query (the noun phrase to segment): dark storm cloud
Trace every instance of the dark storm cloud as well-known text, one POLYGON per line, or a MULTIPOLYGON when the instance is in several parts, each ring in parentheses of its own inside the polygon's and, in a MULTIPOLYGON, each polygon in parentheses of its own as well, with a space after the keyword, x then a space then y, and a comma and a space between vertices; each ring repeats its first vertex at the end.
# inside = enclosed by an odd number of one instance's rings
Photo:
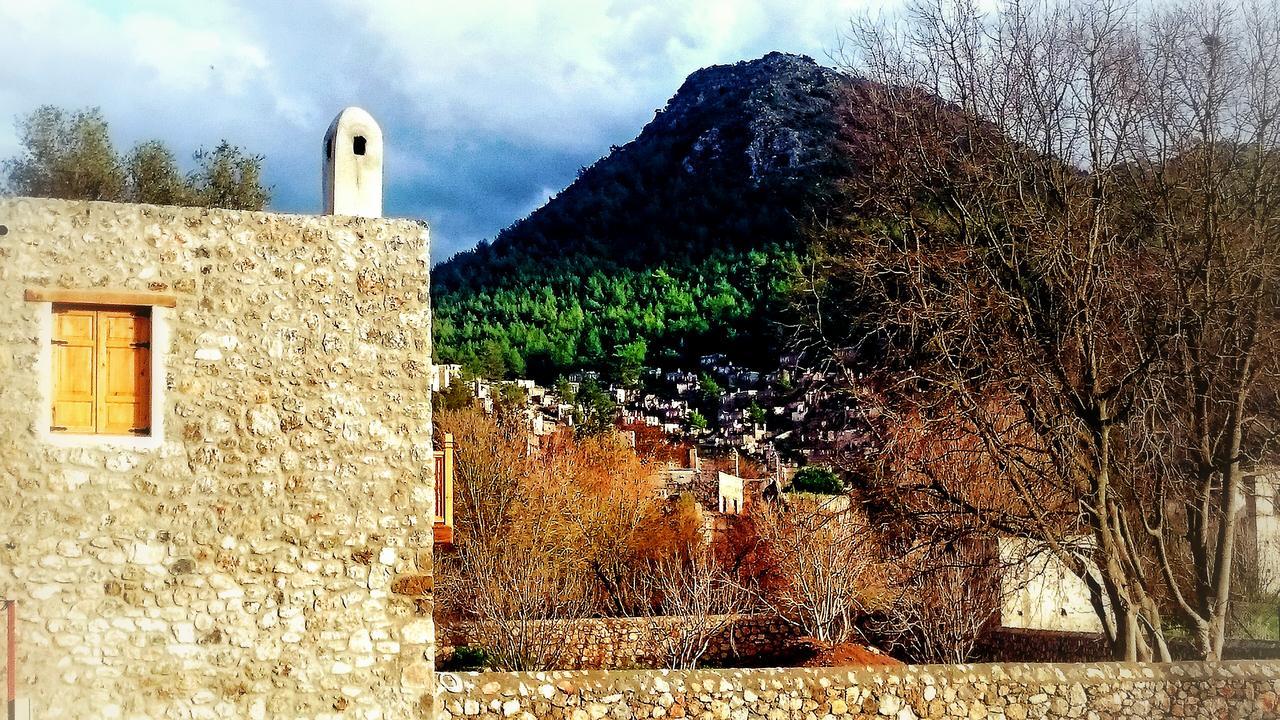
MULTIPOLYGON (((224 138, 266 156, 266 179, 273 187, 273 210, 314 213, 320 206, 320 140, 332 116, 345 105, 362 105, 380 121, 387 139, 385 212, 389 215, 425 218, 433 227, 433 256, 437 261, 493 235, 567 185, 580 168, 635 136, 690 72, 702 66, 754 57, 776 48, 821 57, 857 4, 848 0, 735 2, 724 0, 642 3, 608 2, 450 2, 334 0, 314 3, 225 2, 201 3, 0 0, 0 20, 9 38, 0 47, 0 119, 14 118, 45 102, 67 107, 101 106, 121 147, 156 136, 182 156, 224 138)), ((0 121, 0 156, 10 156, 18 150, 12 126, 0 121)))

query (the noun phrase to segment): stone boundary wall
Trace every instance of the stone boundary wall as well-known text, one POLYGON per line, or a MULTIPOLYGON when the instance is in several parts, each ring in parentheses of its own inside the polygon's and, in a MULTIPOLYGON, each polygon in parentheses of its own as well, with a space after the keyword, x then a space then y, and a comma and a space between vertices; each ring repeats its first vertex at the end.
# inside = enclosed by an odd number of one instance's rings
POLYGON ((1092 720, 1152 720, 1168 718, 1195 720, 1263 720, 1280 714, 1280 662, 1231 661, 1222 663, 1127 664, 1113 663, 1068 665, 1032 664, 926 666, 886 669, 765 669, 685 672, 655 671, 437 674, 437 719, 472 718, 479 720, 575 720, 683 718, 714 718, 718 720, 853 719, 1010 720, 1077 718, 1092 720))
MULTIPOLYGON (((984 634, 974 654, 980 662, 1068 663, 1091 662, 1105 662, 1112 659, 1111 649, 1101 634, 1091 633, 1040 630, 1017 628, 997 628, 984 634)), ((1224 647, 1224 660, 1280 660, 1280 642, 1265 640, 1228 639, 1224 647)), ((1195 660, 1195 651, 1188 641, 1176 640, 1170 643, 1174 659, 1195 660)))
MULTIPOLYGON (((659 618, 595 618, 544 622, 548 631, 560 637, 564 650, 556 666, 569 670, 615 670, 664 666, 664 661, 653 641, 655 625, 672 625, 679 620, 659 618)), ((742 658, 774 658, 785 650, 795 635, 793 628, 777 616, 767 614, 740 615, 712 638, 702 664, 723 664, 742 658)), ((485 647, 488 643, 484 627, 474 622, 437 626, 437 664, 447 661, 457 646, 485 647)))
POLYGON ((1053 631, 1019 628, 995 628, 983 633, 973 656, 982 662, 1061 663, 1104 662, 1113 658, 1109 645, 1100 634, 1083 632, 1053 631))
POLYGON ((1268 640, 1235 640, 1227 639, 1224 648, 1225 659, 1280 660, 1280 641, 1268 640))

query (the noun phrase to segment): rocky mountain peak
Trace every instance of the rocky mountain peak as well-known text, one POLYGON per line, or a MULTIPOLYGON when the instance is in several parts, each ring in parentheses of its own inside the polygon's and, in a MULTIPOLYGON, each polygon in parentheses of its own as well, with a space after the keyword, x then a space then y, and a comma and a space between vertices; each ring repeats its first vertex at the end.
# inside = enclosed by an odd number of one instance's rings
POLYGON ((684 368, 707 352, 725 353, 744 366, 762 367, 774 361, 775 315, 784 308, 780 293, 795 255, 805 243, 800 218, 809 218, 848 166, 840 145, 842 76, 806 57, 772 52, 755 60, 705 68, 692 73, 637 137, 581 171, 575 181, 540 208, 472 251, 463 253, 433 269, 437 345, 440 361, 498 368, 516 375, 552 379, 576 369, 614 371, 623 358, 642 356, 648 365, 684 368))
POLYGON ((742 161, 747 175, 756 183, 769 174, 793 175, 829 158, 833 97, 841 76, 806 56, 772 52, 761 58, 705 68, 692 73, 639 137, 651 134, 692 135, 688 153, 680 162, 685 172, 693 174, 719 160, 742 161))

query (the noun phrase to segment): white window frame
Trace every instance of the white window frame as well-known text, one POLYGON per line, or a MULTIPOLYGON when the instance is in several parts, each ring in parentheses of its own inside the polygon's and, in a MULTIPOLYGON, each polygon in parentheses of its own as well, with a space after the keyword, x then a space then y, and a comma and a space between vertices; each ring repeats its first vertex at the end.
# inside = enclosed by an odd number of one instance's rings
POLYGON ((147 435, 122 435, 55 432, 51 430, 54 398, 53 347, 54 322, 53 313, 53 302, 34 302, 38 321, 37 340, 40 346, 36 365, 39 403, 36 420, 36 434, 40 441, 53 447, 155 450, 164 444, 165 396, 165 384, 170 341, 170 307, 139 305, 150 308, 151 323, 150 354, 150 429, 147 435))

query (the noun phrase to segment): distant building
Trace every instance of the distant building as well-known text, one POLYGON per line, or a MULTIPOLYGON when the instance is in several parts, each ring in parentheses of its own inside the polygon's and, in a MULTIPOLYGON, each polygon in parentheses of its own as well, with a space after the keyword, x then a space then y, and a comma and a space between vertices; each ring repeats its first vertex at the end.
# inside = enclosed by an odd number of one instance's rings
POLYGON ((744 478, 722 472, 718 472, 718 509, 721 513, 737 515, 745 512, 744 503, 745 499, 744 492, 744 478))
POLYGON ((1280 470, 1268 469, 1266 472, 1246 477, 1243 490, 1242 515, 1240 532, 1243 540, 1237 546, 1247 572, 1255 573, 1257 591, 1267 595, 1280 595, 1280 470))
POLYGON ((430 379, 430 388, 432 392, 442 392, 450 387, 453 383, 461 378, 462 373, 462 369, 461 365, 453 364, 433 364, 430 379))
POLYGON ((600 373, 596 371, 576 371, 567 375, 567 378, 576 393, 579 384, 587 381, 598 382, 600 378, 600 373))
MULTIPOLYGON (((1004 599, 1001 614, 1001 623, 1004 627, 1056 631, 1099 633, 1103 630, 1101 621, 1091 602, 1089 590, 1082 580, 1041 543, 1023 538, 1003 537, 999 541, 999 565, 1001 569, 1001 594, 1004 599)), ((1087 539, 1079 539, 1077 544, 1087 544, 1087 539)))

